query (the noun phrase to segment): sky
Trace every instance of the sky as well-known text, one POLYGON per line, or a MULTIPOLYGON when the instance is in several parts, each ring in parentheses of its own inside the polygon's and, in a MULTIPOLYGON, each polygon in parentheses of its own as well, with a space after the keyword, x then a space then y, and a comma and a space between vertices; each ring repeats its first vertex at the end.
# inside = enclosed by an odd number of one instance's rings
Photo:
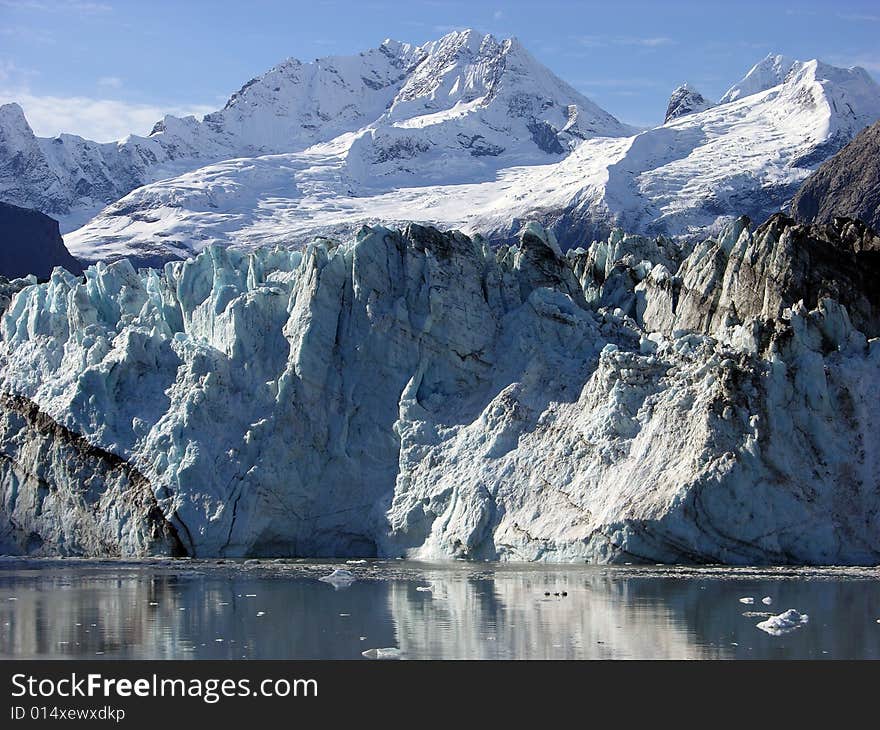
POLYGON ((643 127, 661 123, 670 91, 685 80, 714 100, 770 51, 802 59, 818 58, 838 66, 860 65, 880 79, 880 5, 877 1, 699 2, 675 0, 660 2, 592 2, 516 0, 501 3, 476 0, 345 1, 339 0, 225 2, 200 0, 0 0, 0 102, 19 101, 38 136, 53 136, 63 131, 106 142, 133 133, 146 134, 163 114, 201 114, 220 108, 241 85, 289 56, 306 61, 329 55, 356 54, 389 38, 419 44, 467 26, 505 38, 516 36, 536 58, 566 81, 625 122, 643 127))

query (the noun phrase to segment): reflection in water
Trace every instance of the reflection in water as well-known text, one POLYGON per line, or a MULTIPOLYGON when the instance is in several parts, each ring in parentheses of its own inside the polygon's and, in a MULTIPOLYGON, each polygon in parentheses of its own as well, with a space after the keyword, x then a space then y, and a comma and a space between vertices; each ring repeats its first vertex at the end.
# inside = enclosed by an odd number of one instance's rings
POLYGON ((746 570, 553 566, 425 565, 378 561, 354 568, 358 581, 340 590, 319 580, 333 565, 298 562, 197 563, 193 561, 141 563, 0 559, 0 657, 31 658, 359 658, 366 648, 399 646, 406 658, 564 659, 645 658, 880 658, 880 574, 872 571, 746 570), (792 607, 810 615, 809 625, 784 637, 772 637, 755 628, 762 617, 743 613, 769 611, 777 613, 792 607), (754 606, 738 602, 743 596, 754 596, 754 606), (764 595, 774 599, 769 608, 760 602, 764 595))

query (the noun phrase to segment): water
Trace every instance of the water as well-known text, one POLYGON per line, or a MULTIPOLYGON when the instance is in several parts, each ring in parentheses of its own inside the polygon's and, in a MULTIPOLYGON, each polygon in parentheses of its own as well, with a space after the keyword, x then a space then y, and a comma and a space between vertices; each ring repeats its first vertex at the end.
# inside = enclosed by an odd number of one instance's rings
POLYGON ((467 564, 425 564, 376 560, 360 565, 290 561, 205 562, 160 560, 147 562, 7 559, 0 559, 0 658, 362 659, 361 651, 397 646, 408 659, 780 658, 880 658, 880 569, 755 569, 467 564), (748 612, 781 612, 792 607, 810 616, 808 624, 790 634, 774 638, 755 627, 764 618, 748 612), (358 577, 350 587, 337 589, 317 578, 345 566, 358 577), (746 595, 755 598, 754 606, 739 602, 746 595), (764 595, 773 598, 771 607, 760 603, 764 595), (432 583, 434 591, 416 590, 432 583))

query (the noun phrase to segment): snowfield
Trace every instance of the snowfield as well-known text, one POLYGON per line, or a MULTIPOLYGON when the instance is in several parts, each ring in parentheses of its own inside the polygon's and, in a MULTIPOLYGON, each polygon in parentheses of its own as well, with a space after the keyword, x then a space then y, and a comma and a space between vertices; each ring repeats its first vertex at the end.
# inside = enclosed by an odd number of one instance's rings
MULTIPOLYGON (((606 236, 613 226, 648 234, 693 235, 718 229, 741 212, 759 221, 780 209, 814 167, 880 116, 880 89, 862 69, 843 70, 814 61, 792 63, 783 81, 765 89, 748 74, 732 101, 672 119, 662 126, 631 137, 599 137, 579 142, 563 159, 541 163, 525 152, 480 164, 461 155, 457 139, 437 132, 403 159, 377 162, 375 150, 381 126, 293 153, 227 161, 137 189, 64 239, 73 253, 87 262, 129 256, 146 262, 190 255, 211 244, 249 248, 268 244, 303 247, 315 234, 345 238, 366 222, 400 224, 413 221, 485 235, 492 240, 510 241, 522 220, 539 220, 557 232, 564 246, 586 245, 595 237, 606 236)), ((406 129, 444 127, 454 119, 446 112, 408 120, 406 129)), ((473 103, 459 113, 466 116, 480 108, 473 103)))
POLYGON ((390 40, 357 56, 324 58, 308 64, 290 58, 236 92, 223 109, 199 120, 165 117, 150 134, 103 146, 65 134, 55 140, 34 138, 19 106, 0 107, 0 198, 59 217, 69 250, 85 263, 129 258, 137 264, 154 265, 189 256, 213 244, 251 249, 267 244, 303 248, 316 235, 349 238, 364 224, 402 225, 411 221, 480 234, 494 242, 513 242, 524 220, 538 220, 555 233, 564 249, 607 237, 613 227, 649 235, 714 236, 737 215, 763 220, 786 205, 804 178, 880 115, 880 88, 862 68, 840 69, 815 60, 803 62, 772 55, 759 62, 714 105, 686 84, 673 92, 666 124, 637 134, 539 64, 519 42, 462 30, 418 47, 390 40))

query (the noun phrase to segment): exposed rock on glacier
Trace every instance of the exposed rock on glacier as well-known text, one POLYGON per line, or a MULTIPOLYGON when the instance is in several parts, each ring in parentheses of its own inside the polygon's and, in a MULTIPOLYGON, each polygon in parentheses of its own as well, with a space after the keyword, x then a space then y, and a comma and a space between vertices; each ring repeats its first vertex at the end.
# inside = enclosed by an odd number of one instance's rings
MULTIPOLYGON (((31 417, 16 422, 15 433, 29 433, 38 419, 50 419, 149 484, 152 497, 135 506, 119 475, 94 486, 95 495, 118 506, 77 528, 78 542, 62 542, 58 511, 29 520, 4 549, 92 552, 105 523, 118 525, 111 548, 127 555, 172 549, 171 533, 191 556, 302 555, 447 557, 546 560, 760 563, 876 563, 880 558, 878 499, 880 407, 875 396, 880 347, 864 333, 878 327, 870 277, 857 275, 860 233, 793 226, 779 217, 752 234, 742 219, 715 240, 684 251, 673 241, 615 234, 608 240, 563 255, 554 236, 535 224, 526 227, 517 245, 493 251, 481 239, 412 225, 402 232, 365 227, 352 244, 321 240, 299 252, 269 248, 249 253, 212 246, 194 259, 138 273, 125 261, 89 268, 81 281, 58 269, 47 284, 27 286, 14 295, 2 323, 3 392, 34 405, 31 417), (837 271, 822 246, 831 246, 843 262, 837 271)), ((48 476, 28 481, 6 468, 0 480, 4 521, 21 523, 23 505, 37 504, 41 487, 53 498, 78 499, 82 478, 55 437, 43 445, 48 476)))
POLYGON ((801 301, 810 309, 821 306, 822 300, 830 298, 845 306, 856 327, 869 336, 876 337, 880 332, 880 295, 873 283, 880 273, 880 239, 858 221, 837 219, 832 226, 799 226, 781 214, 776 214, 751 234, 749 220, 743 217, 727 228, 717 241, 709 240, 697 245, 681 266, 676 276, 670 276, 668 268, 655 268, 647 279, 637 287, 638 301, 634 315, 646 328, 670 334, 673 330, 692 330, 721 336, 726 330, 750 320, 753 338, 764 323, 776 321, 791 304, 801 301))
POLYGON ((174 528, 159 509, 149 483, 135 468, 119 457, 91 444, 82 437, 61 426, 25 398, 3 395, 0 399, 0 443, 4 444, 0 458, 0 480, 4 484, 2 510, 4 518, 0 524, 0 551, 7 553, 113 556, 125 552, 128 545, 137 545, 139 554, 186 555, 174 528))

